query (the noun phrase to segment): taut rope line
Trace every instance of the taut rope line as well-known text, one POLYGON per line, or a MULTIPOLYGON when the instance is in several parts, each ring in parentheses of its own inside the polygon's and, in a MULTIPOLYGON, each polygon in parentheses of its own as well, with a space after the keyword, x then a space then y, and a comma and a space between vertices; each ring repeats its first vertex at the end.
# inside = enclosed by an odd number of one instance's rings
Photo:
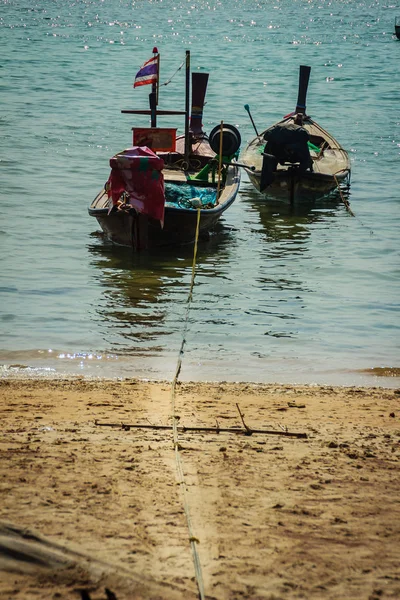
POLYGON ((197 548, 198 539, 194 535, 193 530, 182 463, 178 436, 178 428, 179 416, 176 415, 175 408, 175 396, 176 386, 181 368, 184 349, 186 341, 186 336, 190 306, 191 302, 195 276, 195 271, 200 220, 200 207, 197 211, 197 218, 193 257, 191 283, 187 301, 183 337, 180 349, 175 375, 172 383, 170 399, 171 399, 171 412, 173 435, 173 440, 178 480, 183 496, 184 509, 189 533, 189 540, 191 546, 197 586, 200 600, 205 600, 204 584, 202 574, 201 566, 197 548))
POLYGON ((170 83, 177 73, 181 70, 184 65, 186 61, 183 61, 176 71, 175 72, 168 80, 163 83, 159 84, 159 86, 166 86, 170 83))

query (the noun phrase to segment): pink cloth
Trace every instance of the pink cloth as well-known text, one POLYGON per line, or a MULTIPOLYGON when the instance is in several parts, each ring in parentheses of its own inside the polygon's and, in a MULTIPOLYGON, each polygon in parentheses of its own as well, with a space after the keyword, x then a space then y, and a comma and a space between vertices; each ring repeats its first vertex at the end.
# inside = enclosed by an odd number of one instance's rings
POLYGON ((111 173, 107 183, 108 195, 112 199, 115 206, 124 191, 129 195, 128 203, 138 212, 145 214, 163 223, 165 199, 163 169, 164 161, 155 154, 152 150, 145 146, 141 147, 136 146, 114 156, 110 159, 111 173))

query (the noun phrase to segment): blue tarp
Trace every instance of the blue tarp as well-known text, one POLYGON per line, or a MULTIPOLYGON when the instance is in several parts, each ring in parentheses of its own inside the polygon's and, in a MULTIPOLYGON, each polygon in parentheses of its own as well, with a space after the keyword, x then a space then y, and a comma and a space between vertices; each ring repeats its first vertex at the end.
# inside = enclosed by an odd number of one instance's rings
POLYGON ((216 204, 216 190, 212 188, 207 188, 186 184, 182 185, 169 183, 165 183, 165 205, 173 207, 188 208, 197 209, 198 207, 205 208, 213 208, 216 204))

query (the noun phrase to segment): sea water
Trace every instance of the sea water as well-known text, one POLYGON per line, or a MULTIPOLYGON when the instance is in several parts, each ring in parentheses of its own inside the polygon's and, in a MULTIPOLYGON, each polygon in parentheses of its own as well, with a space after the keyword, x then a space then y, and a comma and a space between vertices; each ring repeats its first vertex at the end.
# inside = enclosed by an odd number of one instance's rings
MULTIPOLYGON (((394 36, 395 17, 400 15, 400 4, 381 0, 102 0, 2 0, 0 19, 2 45, 1 76, 1 206, 0 361, 3 375, 79 374, 100 377, 138 377, 170 380, 175 372, 178 356, 182 353, 181 379, 396 386, 399 363, 399 304, 400 42, 394 36), (351 216, 338 195, 298 207, 267 200, 256 192, 243 172, 240 193, 213 236, 198 247, 190 307, 188 301, 193 271, 193 245, 138 254, 107 244, 86 209, 108 178, 110 156, 131 145, 131 126, 148 126, 148 118, 120 113, 122 109, 147 108, 149 86, 133 89, 134 74, 151 57, 154 45, 160 50, 161 66, 159 108, 183 110, 185 82, 183 63, 186 49, 191 51, 191 69, 210 73, 203 124, 208 133, 222 121, 238 127, 244 145, 256 134, 244 105, 248 103, 256 129, 263 130, 296 107, 299 65, 312 66, 306 112, 336 137, 349 152, 352 164, 351 216)), ((185 128, 181 117, 159 117, 159 126, 185 128)))

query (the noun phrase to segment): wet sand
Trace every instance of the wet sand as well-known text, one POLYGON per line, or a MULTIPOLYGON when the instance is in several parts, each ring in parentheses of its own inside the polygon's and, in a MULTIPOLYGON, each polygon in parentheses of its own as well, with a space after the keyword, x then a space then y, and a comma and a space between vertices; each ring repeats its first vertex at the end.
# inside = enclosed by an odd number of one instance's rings
POLYGON ((116 381, 92 381, 74 377, 58 380, 0 379, 2 426, 0 476, 0 598, 15 600, 89 598, 96 600, 115 597, 119 599, 197 599, 201 588, 206 599, 313 599, 374 600, 400 597, 400 487, 399 483, 400 437, 400 389, 213 383, 179 383, 174 392, 169 382, 147 382, 131 379, 116 381), (172 428, 172 412, 180 418, 176 445, 172 428))

